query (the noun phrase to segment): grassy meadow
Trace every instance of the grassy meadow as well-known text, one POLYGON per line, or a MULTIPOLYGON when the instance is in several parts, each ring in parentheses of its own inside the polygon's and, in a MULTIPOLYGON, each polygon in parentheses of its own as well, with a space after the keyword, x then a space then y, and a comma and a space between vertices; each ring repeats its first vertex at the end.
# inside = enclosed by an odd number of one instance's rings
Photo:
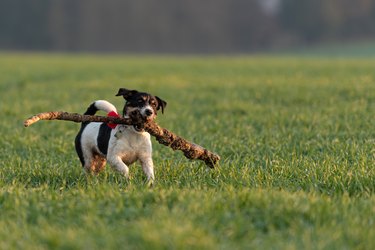
POLYGON ((0 57, 1 137, 0 144, 0 249, 375 249, 375 58, 342 58, 287 56, 266 56, 200 57, 63 55, 2 53, 0 57), (158 124, 221 155, 222 159, 217 169, 211 171, 201 162, 187 160, 181 153, 153 142, 156 181, 153 188, 146 188, 144 175, 139 164, 130 166, 132 181, 126 181, 109 167, 98 176, 86 176, 74 151, 74 139, 80 124, 60 121, 41 121, 28 128, 23 127, 23 120, 36 113, 57 110, 82 113, 93 100, 106 99, 122 110, 123 98, 114 96, 120 86, 150 92, 166 100, 168 104, 164 115, 158 114, 158 124))

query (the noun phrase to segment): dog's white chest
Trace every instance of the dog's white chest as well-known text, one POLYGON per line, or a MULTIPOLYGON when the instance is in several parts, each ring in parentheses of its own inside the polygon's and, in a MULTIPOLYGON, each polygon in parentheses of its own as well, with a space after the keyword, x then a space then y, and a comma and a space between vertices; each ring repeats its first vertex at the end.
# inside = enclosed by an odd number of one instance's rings
POLYGON ((152 152, 151 143, 149 134, 145 132, 141 133, 134 132, 132 128, 122 128, 120 127, 110 141, 110 145, 109 149, 112 151, 111 154, 119 156, 125 164, 131 164, 140 158, 146 156, 150 156, 152 152))

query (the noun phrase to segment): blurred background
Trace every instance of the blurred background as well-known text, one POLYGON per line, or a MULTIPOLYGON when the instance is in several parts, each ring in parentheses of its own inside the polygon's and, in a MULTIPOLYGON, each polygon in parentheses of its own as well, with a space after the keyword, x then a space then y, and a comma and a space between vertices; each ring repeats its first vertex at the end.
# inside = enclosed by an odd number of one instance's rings
POLYGON ((330 44, 372 44, 375 39, 375 0, 199 0, 40 0, 0 0, 0 50, 75 52, 172 53, 246 53, 284 50, 330 44))

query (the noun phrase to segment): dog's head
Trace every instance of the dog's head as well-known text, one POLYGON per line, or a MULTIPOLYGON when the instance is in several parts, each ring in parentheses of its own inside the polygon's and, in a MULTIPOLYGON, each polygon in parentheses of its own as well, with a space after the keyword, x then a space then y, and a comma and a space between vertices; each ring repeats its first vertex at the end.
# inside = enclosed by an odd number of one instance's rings
POLYGON ((148 121, 154 120, 157 115, 157 111, 161 109, 162 114, 167 104, 164 100, 163 100, 156 96, 147 93, 141 92, 134 90, 129 90, 125 88, 120 88, 116 96, 122 96, 126 100, 125 105, 123 111, 123 116, 128 116, 131 112, 135 110, 139 110, 140 114, 148 121))

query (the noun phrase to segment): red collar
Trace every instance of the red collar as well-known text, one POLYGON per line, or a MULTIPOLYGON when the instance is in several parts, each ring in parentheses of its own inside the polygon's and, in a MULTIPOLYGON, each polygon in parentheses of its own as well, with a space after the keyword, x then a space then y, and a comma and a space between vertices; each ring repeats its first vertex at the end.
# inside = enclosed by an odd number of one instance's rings
MULTIPOLYGON (((107 116, 110 117, 121 117, 114 111, 112 111, 108 113, 107 116)), ((118 124, 112 123, 107 123, 107 124, 110 128, 115 129, 118 124)))

